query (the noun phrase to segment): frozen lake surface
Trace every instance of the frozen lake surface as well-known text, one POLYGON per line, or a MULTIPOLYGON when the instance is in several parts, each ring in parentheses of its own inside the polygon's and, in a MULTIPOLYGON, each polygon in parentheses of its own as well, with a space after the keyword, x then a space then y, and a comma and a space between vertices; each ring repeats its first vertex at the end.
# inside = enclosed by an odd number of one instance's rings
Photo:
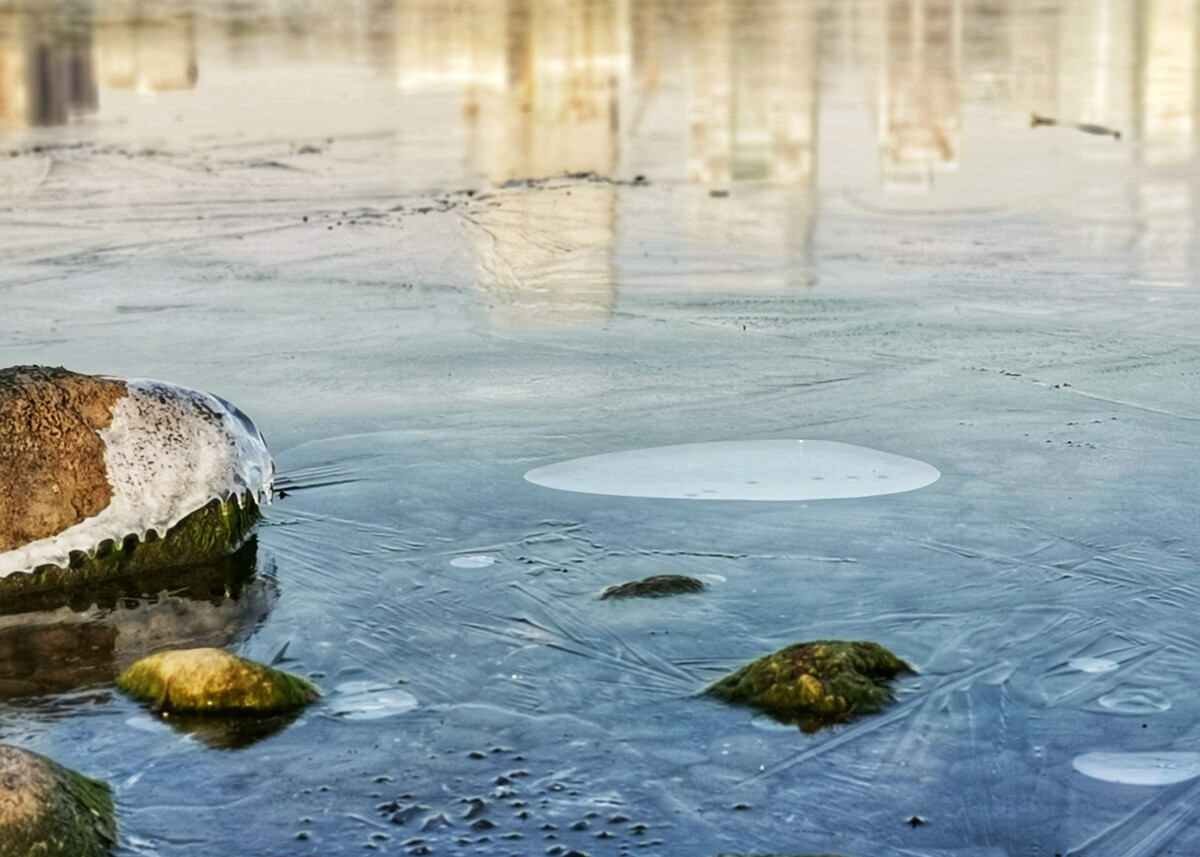
POLYGON ((0 737, 114 784, 125 855, 566 854, 834 853, 848 857, 1131 857, 1200 853, 1195 755, 1199 750, 1200 281, 1197 265, 1197 2, 583 2, 348 2, 336 16, 308 3, 71 4, 0 10, 0 91, 0 358, 128 377, 157 377, 219 395, 252 417, 273 452, 280 479, 245 568, 176 591, 170 580, 99 603, 0 617, 0 737), (538 468, 630 450, 803 438, 881 451, 933 467, 941 478, 905 493, 768 503, 552 491, 523 478, 538 468), (254 731, 162 723, 111 689, 111 676, 130 651, 200 639, 313 678, 326 695, 301 715, 254 731), (913 664, 891 709, 810 736, 696 693, 729 670, 796 641, 872 639, 913 664), (687 574, 711 584, 702 592, 661 599, 599 599, 606 586, 657 574, 687 574))

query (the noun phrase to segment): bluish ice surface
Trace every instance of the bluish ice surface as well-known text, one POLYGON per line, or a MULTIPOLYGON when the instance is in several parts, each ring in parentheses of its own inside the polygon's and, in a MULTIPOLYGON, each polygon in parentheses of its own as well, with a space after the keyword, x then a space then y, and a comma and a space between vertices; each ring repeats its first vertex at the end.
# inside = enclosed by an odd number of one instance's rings
MULTIPOLYGON (((99 667, 64 689, 0 701, 0 738, 112 782, 119 802, 123 857, 393 854, 541 854, 557 845, 593 856, 832 853, 851 857, 1144 857, 1200 853, 1196 781, 1130 786, 1128 773, 1200 751, 1198 607, 1200 366, 1196 104, 1195 4, 1048 0, 1010 3, 478 3, 455 4, 210 4, 139 19, 126 5, 103 5, 53 38, 27 37, 64 19, 0 13, 3 50, 59 44, 59 68, 93 68, 56 125, 51 114, 0 124, 0 358, 121 376, 164 378, 232 401, 262 430, 278 468, 277 496, 258 531, 258 576, 270 585, 269 610, 196 610, 186 624, 155 608, 138 640, 206 636, 192 626, 211 616, 236 652, 312 678, 326 694, 302 715, 233 750, 218 750, 115 695, 99 667), (930 463, 941 478, 907 493, 776 502, 704 501, 552 491, 523 479, 530 470, 617 452, 716 442, 799 438, 829 441, 930 463), (696 694, 727 671, 792 642, 819 638, 874 639, 915 666, 887 711, 809 736, 696 694), (665 572, 708 581, 706 592, 653 602, 600 600, 606 586, 665 572), (1076 768, 1090 753, 1103 755, 1100 779, 1076 768), (1080 132, 1077 123, 1115 128, 1121 138, 1080 132)), ((88 605, 70 606, 71 620, 40 611, 38 644, 61 665, 78 653, 52 630, 77 624, 88 605)), ((107 652, 104 622, 94 635, 60 635, 107 652)))

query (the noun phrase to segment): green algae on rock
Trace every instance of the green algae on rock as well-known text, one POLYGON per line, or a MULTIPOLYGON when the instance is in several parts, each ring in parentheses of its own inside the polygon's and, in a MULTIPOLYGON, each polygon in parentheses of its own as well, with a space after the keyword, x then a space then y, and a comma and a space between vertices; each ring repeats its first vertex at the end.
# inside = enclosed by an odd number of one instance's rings
POLYGON ((184 518, 160 537, 151 530, 143 541, 130 534, 120 541, 105 538, 93 552, 72 550, 65 565, 44 564, 28 572, 16 572, 0 577, 0 594, 4 595, 7 603, 18 597, 37 594, 64 593, 61 598, 68 599, 76 592, 105 584, 117 578, 128 578, 161 569, 207 563, 233 553, 243 545, 261 515, 258 502, 251 495, 222 502, 215 500, 184 518))
POLYGON ((135 699, 152 704, 155 709, 165 712, 275 714, 299 708, 320 697, 316 687, 304 679, 215 648, 198 648, 160 652, 137 661, 117 678, 117 686, 135 699))
POLYGON ((682 575, 667 574, 653 576, 612 586, 605 589, 601 596, 602 599, 632 597, 657 597, 702 591, 706 588, 706 584, 698 579, 682 575))
POLYGON ((797 725, 806 733, 848 720, 858 714, 878 711, 895 697, 887 683, 901 672, 912 671, 909 666, 885 648, 873 642, 819 640, 792 645, 754 661, 709 686, 705 692, 727 701, 752 705, 780 721, 797 725))
POLYGON ((113 801, 107 785, 74 772, 40 755, 6 745, 0 745, 0 857, 101 857, 108 854, 116 839, 113 801))
POLYGON ((0 499, 0 593, 69 590, 102 578, 203 561, 237 550, 259 516, 259 503, 269 498, 275 469, 260 433, 240 410, 216 396, 159 381, 114 379, 80 374, 54 367, 22 366, 0 370, 0 484, 6 488, 0 499))

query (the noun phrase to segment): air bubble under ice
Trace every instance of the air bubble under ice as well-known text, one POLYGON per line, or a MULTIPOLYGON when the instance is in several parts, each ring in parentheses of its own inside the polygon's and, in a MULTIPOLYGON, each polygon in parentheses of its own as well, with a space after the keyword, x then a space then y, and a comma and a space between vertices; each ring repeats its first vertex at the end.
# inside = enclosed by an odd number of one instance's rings
POLYGON ((1122 685, 1098 698, 1098 702, 1101 707, 1114 713, 1138 715, 1164 712, 1171 708, 1171 699, 1156 689, 1122 685))
POLYGON ((380 682, 370 681, 353 681, 338 685, 331 701, 333 715, 346 720, 370 720, 384 718, 415 709, 418 705, 418 701, 411 693, 380 682))
POLYGON ((471 555, 456 557, 449 561, 450 565, 458 568, 477 569, 486 567, 495 563, 495 558, 488 555, 471 555))
POLYGON ((1068 666, 1073 669, 1083 672, 1090 673, 1104 673, 1116 670, 1119 666, 1119 662, 1104 658, 1081 657, 1068 660, 1068 666))
POLYGON ((527 481, 545 487, 574 492, 650 498, 718 500, 787 501, 865 497, 910 491, 929 485, 940 477, 939 471, 928 463, 894 454, 840 442, 815 440, 755 440, 684 444, 589 456, 533 469, 524 475, 527 481))

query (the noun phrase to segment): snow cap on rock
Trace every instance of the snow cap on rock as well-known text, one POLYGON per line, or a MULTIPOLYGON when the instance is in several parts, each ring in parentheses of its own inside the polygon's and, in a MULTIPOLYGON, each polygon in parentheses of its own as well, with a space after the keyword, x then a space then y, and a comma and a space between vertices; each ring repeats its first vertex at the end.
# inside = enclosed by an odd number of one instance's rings
POLYGON ((143 540, 151 530, 161 536, 182 519, 213 501, 269 498, 275 469, 260 433, 241 411, 216 396, 159 381, 114 379, 77 374, 61 368, 24 366, 0 370, 0 577, 49 565, 66 566, 73 551, 94 552, 104 540, 120 541, 131 535, 143 540))

